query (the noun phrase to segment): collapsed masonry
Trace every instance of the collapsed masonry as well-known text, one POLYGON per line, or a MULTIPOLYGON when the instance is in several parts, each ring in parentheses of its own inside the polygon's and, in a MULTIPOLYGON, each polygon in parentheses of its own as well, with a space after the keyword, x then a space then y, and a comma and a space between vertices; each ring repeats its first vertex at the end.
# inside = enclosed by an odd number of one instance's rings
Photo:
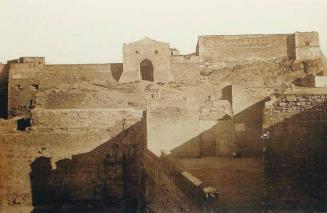
POLYGON ((160 42, 147 38, 123 46, 123 63, 76 65, 47 65, 43 57, 23 57, 0 66, 1 117, 5 118, 0 121, 0 184, 0 209, 28 211, 32 208, 48 206, 56 208, 83 202, 96 209, 114 208, 129 211, 141 211, 164 212, 168 209, 190 212, 208 211, 215 212, 219 208, 232 207, 239 203, 246 203, 258 209, 258 203, 281 203, 287 207, 292 203, 303 203, 305 199, 319 208, 324 201, 327 174, 320 172, 327 164, 323 157, 326 150, 326 125, 325 114, 326 78, 327 62, 319 47, 319 36, 317 32, 298 33, 292 34, 221 36, 199 36, 196 52, 188 55, 180 55, 177 49, 170 48, 168 43, 160 42), (233 191, 242 191, 237 202, 224 193, 224 186, 208 184, 215 174, 208 173, 200 180, 192 175, 179 161, 180 157, 196 158, 209 156, 221 157, 229 156, 260 159, 265 156, 265 170, 260 171, 268 182, 264 182, 263 178, 256 180, 264 185, 260 193, 234 187, 233 191), (316 175, 317 179, 293 180, 307 172, 316 175), (318 161, 321 166, 317 168, 304 160, 309 156, 313 163, 318 161), (296 167, 291 163, 294 159, 298 162, 296 167), (263 192, 270 194, 267 200, 263 192), (286 183, 288 191, 284 191, 286 183))

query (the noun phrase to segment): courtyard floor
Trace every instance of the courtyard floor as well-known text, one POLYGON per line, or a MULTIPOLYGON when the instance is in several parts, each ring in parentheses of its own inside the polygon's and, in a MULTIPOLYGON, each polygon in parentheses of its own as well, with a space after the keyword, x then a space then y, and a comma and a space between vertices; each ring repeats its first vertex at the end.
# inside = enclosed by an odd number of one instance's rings
POLYGON ((215 187, 219 193, 219 202, 223 210, 238 212, 240 211, 245 212, 262 211, 262 203, 264 196, 264 173, 263 158, 238 158, 216 157, 202 157, 200 158, 178 158, 187 170, 206 184, 215 187))

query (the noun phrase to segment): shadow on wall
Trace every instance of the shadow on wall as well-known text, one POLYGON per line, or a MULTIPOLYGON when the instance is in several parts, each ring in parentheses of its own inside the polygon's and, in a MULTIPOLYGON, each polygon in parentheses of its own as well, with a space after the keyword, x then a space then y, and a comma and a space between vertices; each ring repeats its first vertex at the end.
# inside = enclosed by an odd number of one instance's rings
POLYGON ((261 100, 237 114, 232 117, 234 118, 227 117, 221 120, 218 120, 216 124, 209 129, 202 132, 197 136, 170 151, 173 156, 182 157, 216 156, 228 156, 235 151, 241 156, 246 157, 262 157, 262 151, 263 145, 260 137, 261 137, 263 130, 263 115, 266 100, 261 100))
POLYGON ((121 63, 112 63, 114 64, 110 64, 111 72, 114 79, 118 82, 123 71, 123 64, 121 63))
POLYGON ((31 164, 31 169, 30 178, 32 190, 32 201, 34 208, 33 213, 41 212, 48 207, 52 210, 63 212, 77 212, 86 211, 90 212, 102 210, 108 211, 113 208, 127 212, 142 212, 144 208, 144 203, 145 189, 143 167, 144 141, 145 137, 142 127, 142 122, 139 122, 93 150, 89 152, 73 156, 72 159, 63 159, 56 162, 57 169, 53 169, 49 157, 40 157, 34 160, 31 164))
POLYGON ((202 133, 179 146, 171 150, 171 155, 178 157, 188 157, 211 156, 223 156, 230 155, 233 149, 233 139, 232 124, 230 119, 231 118, 227 117, 223 120, 218 120, 214 126, 209 129, 202 132, 202 133))
POLYGON ((147 189, 147 212, 171 212, 205 212, 209 213, 218 211, 218 200, 217 193, 213 187, 211 193, 209 193, 203 189, 210 188, 199 180, 186 171, 185 167, 179 162, 179 160, 169 155, 158 157, 150 151, 146 149, 145 154, 145 166, 147 189), (189 174, 186 177, 185 173, 189 174))
POLYGON ((265 175, 266 189, 268 193, 268 199, 271 203, 272 208, 291 209, 297 211, 305 209, 310 212, 327 210, 327 159, 326 155, 327 147, 327 127, 326 116, 323 121, 320 115, 326 115, 327 110, 327 103, 323 103, 315 106, 309 111, 301 112, 278 123, 268 128, 269 138, 267 141, 265 156, 265 175))
POLYGON ((289 35, 287 38, 287 55, 289 59, 294 59, 296 58, 295 45, 295 34, 291 34, 293 35, 289 35))
POLYGON ((180 174, 180 170, 176 169, 177 165, 175 163, 169 163, 161 158, 158 157, 150 151, 146 149, 145 154, 145 171, 147 176, 146 180, 147 188, 146 186, 147 200, 147 211, 152 212, 165 212, 168 210, 171 212, 201 212, 200 206, 195 203, 193 199, 197 197, 191 197, 189 191, 184 191, 179 187, 183 186, 177 184, 177 178, 178 180, 177 174, 180 174))
MULTIPOLYGON (((244 156, 261 157, 262 155, 262 150, 263 146, 260 138, 262 134, 263 128, 263 117, 264 113, 265 103, 268 99, 264 97, 263 99, 253 103, 253 104, 240 112, 234 115, 232 119, 234 127, 233 128, 235 138, 234 139, 236 152, 240 155, 244 156)), ((222 88, 222 98, 229 101, 232 107, 233 106, 232 95, 232 86, 230 85, 222 88)))
POLYGON ((7 65, 1 65, 0 63, 0 118, 7 118, 8 104, 8 78, 9 72, 8 74, 9 66, 7 65))
POLYGON ((235 140, 236 150, 240 155, 244 156, 261 157, 262 155, 262 151, 263 145, 260 137, 261 137, 263 130, 263 120, 265 104, 266 100, 262 100, 256 103, 255 103, 249 107, 237 114, 233 116, 234 129, 235 133, 235 140))
POLYGON ((8 89, 6 88, 0 88, 0 118, 7 119, 8 115, 7 117, 8 107, 8 89))

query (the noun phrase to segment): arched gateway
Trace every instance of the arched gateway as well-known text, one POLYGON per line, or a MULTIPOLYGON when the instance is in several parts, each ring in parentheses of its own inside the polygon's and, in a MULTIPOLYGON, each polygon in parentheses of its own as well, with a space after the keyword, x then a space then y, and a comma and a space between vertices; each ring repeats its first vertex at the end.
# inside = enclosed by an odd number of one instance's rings
POLYGON ((123 57, 124 61, 122 74, 118 82, 131 82, 139 80, 144 80, 158 82, 166 82, 173 81, 173 77, 170 71, 170 52, 169 43, 159 42, 146 37, 144 39, 134 42, 128 44, 124 44, 123 51, 123 57))
POLYGON ((141 79, 144 80, 150 81, 154 81, 153 74, 154 70, 153 65, 151 61, 147 59, 144 59, 140 64, 140 71, 141 79))

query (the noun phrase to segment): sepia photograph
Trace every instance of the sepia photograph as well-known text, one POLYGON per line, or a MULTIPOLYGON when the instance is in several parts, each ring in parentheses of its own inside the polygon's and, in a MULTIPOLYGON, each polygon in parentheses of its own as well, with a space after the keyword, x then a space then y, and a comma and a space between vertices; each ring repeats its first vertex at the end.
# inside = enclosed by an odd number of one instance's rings
POLYGON ((0 0, 0 213, 304 213, 322 213, 327 211, 327 0, 201 0, 119 0, 0 0))

